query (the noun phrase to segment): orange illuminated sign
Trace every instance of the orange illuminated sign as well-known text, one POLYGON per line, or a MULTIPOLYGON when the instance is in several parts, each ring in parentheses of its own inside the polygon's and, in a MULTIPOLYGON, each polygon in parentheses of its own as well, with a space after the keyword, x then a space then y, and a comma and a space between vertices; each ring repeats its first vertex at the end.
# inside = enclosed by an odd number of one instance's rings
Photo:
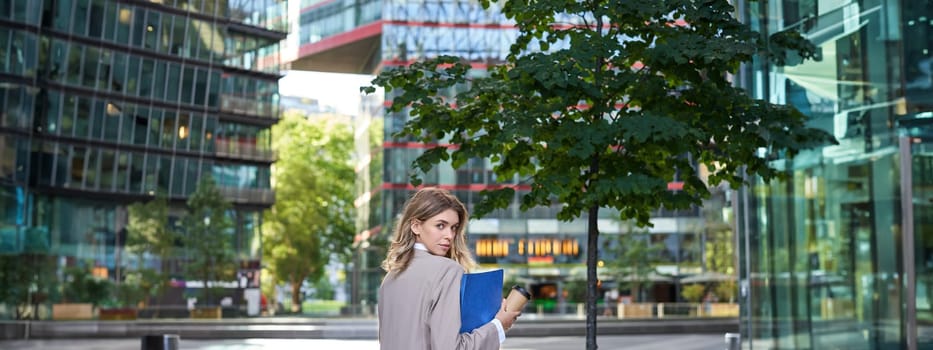
POLYGON ((579 255, 579 243, 574 239, 561 239, 537 238, 535 239, 520 239, 516 241, 515 239, 478 239, 475 243, 475 252, 478 257, 504 257, 510 255, 511 252, 515 252, 520 256, 529 256, 533 257, 548 256, 575 256, 579 255))

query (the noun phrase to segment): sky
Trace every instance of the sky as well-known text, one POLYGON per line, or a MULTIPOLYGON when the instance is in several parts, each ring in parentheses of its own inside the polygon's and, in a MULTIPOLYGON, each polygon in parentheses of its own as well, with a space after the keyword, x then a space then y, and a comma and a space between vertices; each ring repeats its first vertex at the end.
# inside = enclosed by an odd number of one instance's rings
POLYGON ((332 106, 341 114, 355 115, 358 113, 361 93, 358 89, 362 86, 368 86, 374 77, 369 75, 341 74, 289 70, 279 82, 279 93, 283 96, 292 96, 312 98, 317 99, 322 106, 332 106))

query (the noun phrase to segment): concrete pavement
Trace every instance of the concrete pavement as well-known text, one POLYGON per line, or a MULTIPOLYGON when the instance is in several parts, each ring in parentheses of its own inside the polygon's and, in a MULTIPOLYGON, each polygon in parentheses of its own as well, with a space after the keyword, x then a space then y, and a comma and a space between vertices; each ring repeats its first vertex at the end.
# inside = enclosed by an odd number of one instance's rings
MULTIPOLYGON (((374 340, 295 339, 247 339, 225 340, 181 339, 179 343, 179 350, 292 350, 323 349, 356 350, 379 350, 378 343, 374 340)), ((725 348, 723 335, 703 334, 670 335, 628 335, 598 336, 597 341, 600 350, 621 350, 625 349, 652 350, 720 350, 725 348)), ((55 339, 54 340, 0 341, 0 349, 43 350, 63 349, 74 350, 140 350, 140 339, 55 339)), ((501 350, 556 350, 583 349, 585 345, 585 338, 581 336, 569 336, 567 337, 509 337, 502 346, 501 350)))
MULTIPOLYGON (((167 319, 127 321, 0 321, 0 339, 65 339, 88 338, 137 338, 151 334, 176 334, 185 339, 244 339, 253 338, 278 339, 377 339, 377 320, 372 318, 331 318, 272 317, 268 318, 254 318, 211 320, 167 319)), ((722 337, 726 332, 738 332, 738 320, 733 318, 626 319, 602 318, 597 322, 597 330, 600 335, 671 334, 710 334, 722 337)), ((542 317, 535 315, 527 315, 522 317, 509 332, 509 337, 582 336, 586 334, 584 319, 573 317, 542 317)))

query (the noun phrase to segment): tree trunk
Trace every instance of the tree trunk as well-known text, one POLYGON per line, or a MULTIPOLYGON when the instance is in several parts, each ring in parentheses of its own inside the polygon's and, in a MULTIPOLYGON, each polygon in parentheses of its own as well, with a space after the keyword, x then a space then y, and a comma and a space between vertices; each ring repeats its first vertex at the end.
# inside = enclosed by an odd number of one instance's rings
POLYGON ((291 298, 292 296, 292 304, 291 308, 292 312, 297 313, 301 313, 302 309, 301 300, 302 302, 301 293, 301 280, 297 281, 292 281, 291 283, 292 293, 291 298))
MULTIPOLYGON (((597 315, 596 299, 597 301, 597 283, 598 237, 599 233, 597 223, 599 207, 597 204, 593 204, 588 210, 587 227, 587 272, 586 319, 586 350, 596 350, 598 346, 596 341, 597 327, 596 319, 597 315)), ((596 174, 598 171, 598 156, 593 156, 589 170, 590 174, 596 174)))
POLYGON ((598 247, 598 229, 597 224, 598 206, 593 205, 589 210, 588 224, 587 259, 587 290, 586 305, 587 309, 586 318, 586 349, 590 350, 594 350, 598 348, 596 341, 597 326, 596 322, 597 312, 597 307, 596 303, 597 297, 597 282, 598 278, 597 273, 598 247))

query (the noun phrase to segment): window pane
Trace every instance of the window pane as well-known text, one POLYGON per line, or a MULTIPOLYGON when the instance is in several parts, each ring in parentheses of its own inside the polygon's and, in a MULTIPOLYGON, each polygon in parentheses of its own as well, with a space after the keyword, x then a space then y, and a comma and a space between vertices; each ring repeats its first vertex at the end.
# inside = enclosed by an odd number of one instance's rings
POLYGON ((81 69, 83 54, 83 46, 76 44, 71 44, 69 50, 68 56, 67 79, 67 84, 77 85, 80 83, 81 69))
POLYGON ((168 14, 162 14, 162 18, 158 33, 157 44, 158 46, 157 51, 164 53, 170 53, 171 41, 172 36, 171 33, 173 25, 173 16, 168 14))
POLYGON ((90 17, 88 32, 88 36, 95 38, 101 38, 103 37, 105 21, 104 18, 104 4, 102 0, 94 0, 92 4, 90 4, 90 9, 89 13, 90 17))
POLYGON ((199 173, 199 165, 198 167, 199 160, 195 159, 189 160, 189 163, 186 172, 185 181, 185 185, 184 194, 189 195, 195 191, 199 173))
POLYGON ((94 149, 89 149, 87 154, 88 154, 86 167, 85 174, 85 179, 84 188, 93 189, 98 189, 98 184, 100 169, 100 150, 94 149))
POLYGON ((191 127, 189 139, 190 149, 194 151, 200 151, 202 142, 204 136, 203 123, 203 117, 199 114, 193 114, 191 120, 191 127))
POLYGON ((90 101, 85 98, 78 98, 77 109, 75 117, 75 131, 74 135, 77 137, 88 137, 89 129, 90 118, 91 108, 90 101))
POLYGON ((176 120, 176 115, 174 111, 167 111, 164 113, 164 117, 162 121, 161 140, 161 147, 166 148, 172 148, 175 138, 176 130, 175 126, 176 120))
MULTIPOLYGON (((50 69, 48 78, 53 81, 59 81, 63 78, 64 70, 66 66, 67 52, 67 45, 62 41, 55 38, 52 43, 50 58, 51 67, 50 69)), ((2 40, 2 34, 0 34, 0 40, 2 40)), ((0 47, 2 47, 2 43, 0 43, 0 47)))
POLYGON ((143 59, 141 73, 139 81, 139 97, 148 97, 152 90, 153 79, 154 73, 154 61, 150 59, 143 59))
POLYGON ((192 131, 190 124, 190 118, 188 113, 180 113, 178 117, 177 125, 177 129, 176 133, 177 137, 175 148, 181 150, 187 150, 188 148, 189 140, 191 139, 192 131))
POLYGON ((164 98, 164 92, 167 81, 165 80, 167 63, 159 61, 155 65, 155 77, 153 81, 153 92, 152 97, 155 99, 160 99, 160 100, 164 98))
POLYGON ((180 56, 185 58, 190 57, 188 47, 189 45, 185 43, 187 22, 184 18, 177 16, 173 16, 173 25, 171 41, 171 54, 180 56))
POLYGON ((111 55, 110 51, 106 49, 102 49, 100 52, 97 82, 97 89, 101 90, 106 91, 110 89, 111 81, 111 70, 112 64, 111 59, 111 55))
POLYGON ((116 164, 115 161, 116 161, 114 151, 110 150, 101 150, 100 171, 100 189, 106 191, 113 191, 113 178, 116 164))
POLYGON ((207 91, 208 79, 207 71, 204 69, 198 69, 194 88, 195 96, 194 100, 194 104, 201 106, 205 104, 205 96, 207 91))
POLYGON ((209 85, 210 87, 208 95, 208 107, 219 107, 219 101, 218 97, 220 92, 221 73, 216 70, 212 70, 210 74, 210 81, 209 85))
POLYGON ((51 184, 57 186, 64 186, 67 182, 69 178, 69 160, 68 147, 59 144, 55 146, 54 172, 52 182, 51 184))
POLYGON ((157 182, 159 174, 159 156, 153 155, 146 155, 146 162, 144 180, 144 193, 154 194, 157 189, 157 182))
POLYGON ((149 109, 145 108, 138 108, 135 114, 131 114, 134 127, 133 144, 138 145, 143 145, 147 144, 148 129, 149 121, 149 109))
POLYGON ((116 162, 116 171, 114 179, 114 187, 115 191, 120 192, 126 192, 128 174, 129 170, 129 153, 125 152, 120 152, 117 157, 116 162))
POLYGON ((168 194, 169 190, 169 185, 171 173, 171 167, 172 165, 171 158, 167 157, 160 157, 160 160, 157 185, 158 190, 168 194))
POLYGON ((89 6, 88 0, 76 0, 74 6, 73 18, 72 23, 72 34, 79 35, 87 35, 87 18, 88 14, 89 6))
POLYGON ((135 56, 129 56, 127 61, 126 84, 126 94, 133 96, 137 94, 138 83, 140 66, 140 58, 135 56))
POLYGON ((54 7, 53 14, 54 28, 63 31, 68 31, 70 25, 71 19, 70 17, 73 4, 73 0, 58 0, 54 7))
POLYGON ((116 26, 119 20, 118 15, 117 8, 118 4, 114 2, 108 2, 104 5, 105 7, 103 17, 98 20, 103 21, 103 38, 107 41, 116 41, 116 26))
POLYGON ((9 71, 9 60, 11 59, 12 55, 9 48, 11 31, 10 31, 5 28, 0 28, 0 70, 5 71, 9 71))
POLYGON ((70 176, 69 183, 73 186, 79 186, 82 184, 84 177, 86 152, 84 148, 78 147, 73 147, 70 162, 70 176))
POLYGON ((109 89, 114 92, 120 93, 123 92, 123 85, 126 79, 127 59, 127 55, 120 53, 113 53, 113 66, 110 83, 109 89))
POLYGON ((122 118, 120 113, 117 112, 115 103, 110 102, 102 103, 104 110, 101 114, 103 121, 103 136, 104 140, 115 143, 119 141, 120 123, 122 118))
POLYGON ((171 194, 180 196, 184 195, 184 191, 185 169, 188 162, 187 159, 180 157, 176 157, 174 168, 172 172, 173 175, 171 179, 171 194))
POLYGON ((179 88, 178 88, 180 80, 181 68, 179 64, 175 63, 168 63, 168 73, 167 78, 165 84, 165 100, 171 103, 177 102, 179 98, 179 88))
POLYGON ((148 11, 148 15, 145 27, 144 47, 151 50, 157 50, 159 34, 161 31, 161 17, 159 13, 154 11, 148 11))
POLYGON ((132 7, 120 4, 122 5, 118 5, 116 27, 116 42, 125 45, 129 44, 130 36, 130 27, 132 20, 132 7))
POLYGON ((44 132, 52 134, 57 134, 59 130, 58 126, 61 113, 62 104, 61 99, 62 97, 60 93, 53 91, 49 91, 47 100, 48 102, 48 109, 46 109, 46 114, 43 122, 41 122, 39 128, 40 132, 44 132))
POLYGON ((98 65, 100 57, 98 48, 92 47, 86 47, 84 51, 83 69, 82 76, 82 85, 92 89, 96 88, 97 80, 98 65))
POLYGON ((114 118, 118 118, 120 121, 120 142, 126 144, 132 144, 134 136, 135 116, 135 110, 132 105, 124 105, 123 110, 114 118))
POLYGON ((153 109, 150 113, 149 119, 148 130, 148 140, 147 144, 152 147, 159 147, 161 139, 162 117, 162 109, 153 109))
POLYGON ((185 67, 183 71, 184 73, 182 78, 181 87, 181 102, 190 104, 192 101, 192 89, 194 85, 195 75, 194 77, 195 72, 194 68, 190 67, 185 67))
POLYGON ((132 153, 130 159, 130 178, 129 191, 132 193, 139 193, 143 191, 144 158, 142 154, 132 153))
POLYGON ((94 140, 104 140, 104 126, 105 106, 102 100, 93 100, 89 129, 90 127, 91 133, 90 138, 94 140))
POLYGON ((146 35, 146 22, 145 18, 146 14, 146 10, 142 8, 136 8, 135 10, 132 27, 132 34, 131 41, 133 46, 140 47, 142 46, 144 36, 146 35))
POLYGON ((67 96, 67 94, 64 98, 64 106, 62 110, 62 113, 60 125, 60 134, 66 136, 72 136, 74 128, 74 118, 76 103, 76 98, 73 96, 67 96))

